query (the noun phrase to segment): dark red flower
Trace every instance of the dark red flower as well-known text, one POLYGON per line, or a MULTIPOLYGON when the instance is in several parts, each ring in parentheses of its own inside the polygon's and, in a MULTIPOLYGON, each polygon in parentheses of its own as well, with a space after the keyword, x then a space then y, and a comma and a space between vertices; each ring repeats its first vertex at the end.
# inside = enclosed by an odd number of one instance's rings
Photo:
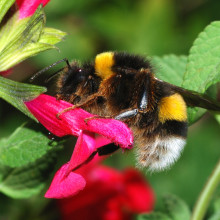
POLYGON ((30 111, 49 131, 58 136, 61 137, 65 135, 70 135, 79 136, 71 158, 69 162, 61 167, 56 173, 49 189, 44 196, 50 198, 62 198, 71 196, 76 194, 85 187, 86 182, 82 174, 77 171, 71 172, 82 164, 100 147, 113 142, 114 143, 125 149, 130 149, 133 144, 133 138, 131 130, 126 125, 120 121, 111 119, 97 119, 91 120, 85 123, 85 119, 93 116, 93 115, 79 108, 63 113, 60 117, 61 120, 57 119, 56 115, 63 110, 72 106, 70 103, 63 101, 57 101, 56 98, 46 95, 41 95, 33 100, 25 103, 30 111))
POLYGON ((58 205, 62 216, 62 220, 76 219, 79 220, 127 220, 132 219, 133 214, 137 214, 145 212, 149 212, 153 209, 154 203, 154 194, 152 189, 139 172, 131 168, 121 172, 106 166, 92 164, 86 165, 77 172, 83 174, 87 183, 87 184, 83 191, 71 198, 59 200, 58 205))

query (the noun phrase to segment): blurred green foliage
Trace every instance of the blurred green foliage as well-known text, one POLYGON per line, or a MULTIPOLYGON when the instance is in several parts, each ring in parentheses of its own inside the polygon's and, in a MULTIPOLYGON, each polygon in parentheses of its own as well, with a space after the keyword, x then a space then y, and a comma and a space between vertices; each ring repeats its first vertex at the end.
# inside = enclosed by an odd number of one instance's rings
POLYGON ((180 0, 176 1, 172 0, 139 0, 135 1, 131 0, 117 0, 105 1, 101 0, 69 1, 64 2, 57 0, 52 0, 45 9, 47 17, 47 26, 61 29, 69 34, 64 42, 60 43, 59 46, 61 53, 57 53, 53 51, 46 52, 35 58, 38 64, 43 67, 55 61, 64 57, 71 59, 76 59, 85 60, 93 58, 97 53, 110 50, 121 50, 144 55, 160 55, 172 53, 179 54, 188 54, 188 51, 197 35, 200 32, 212 21, 219 20, 220 16, 219 14, 220 2, 216 0, 197 0, 193 1, 185 0, 180 0))
MULTIPOLYGON (((36 71, 56 61, 65 57, 71 60, 77 59, 81 61, 93 59, 96 54, 103 51, 114 50, 121 50, 141 54, 146 56, 170 54, 187 55, 192 43, 196 37, 211 21, 220 20, 220 1, 216 0, 196 0, 192 1, 188 0, 114 0, 108 1, 100 0, 68 1, 52 0, 45 8, 47 19, 47 26, 59 29, 69 34, 64 42, 59 43, 60 53, 53 50, 43 53, 20 65, 18 73, 16 73, 16 68, 14 76, 19 79, 15 74, 26 74, 36 71)), ((219 123, 209 115, 192 126, 189 131, 188 143, 179 161, 167 171, 159 173, 147 173, 142 169, 154 189, 157 199, 157 207, 161 206, 160 202, 163 194, 168 192, 176 194, 189 204, 192 208, 199 194, 207 179, 219 158, 220 128, 219 123)), ((55 219, 54 208, 48 205, 48 201, 41 196, 27 200, 13 200, 0 195, 0 219, 25 219, 45 219, 55 219)), ((23 114, 17 111, 4 101, 0 100, 0 118, 1 122, 0 131, 0 138, 9 135, 23 122, 27 119, 23 114)), ((119 153, 109 157, 106 163, 119 169, 136 164, 133 153, 119 153)), ((63 157, 67 156, 63 152, 63 157)))

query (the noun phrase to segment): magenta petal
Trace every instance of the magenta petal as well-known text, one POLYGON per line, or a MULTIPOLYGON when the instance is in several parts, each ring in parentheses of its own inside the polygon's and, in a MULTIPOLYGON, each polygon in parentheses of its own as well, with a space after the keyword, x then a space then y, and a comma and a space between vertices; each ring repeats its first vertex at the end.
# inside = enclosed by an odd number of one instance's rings
POLYGON ((62 101, 57 101, 54 97, 42 94, 35 99, 31 101, 25 103, 28 108, 35 117, 51 132, 56 135, 60 137, 66 135, 74 135, 79 136, 80 130, 86 130, 92 132, 97 133, 105 137, 116 144, 120 145, 123 148, 131 148, 133 143, 133 136, 131 130, 122 122, 117 120, 111 119, 97 119, 89 120, 86 125, 84 119, 95 116, 87 112, 82 109, 78 108, 66 112, 60 115, 60 120, 56 118, 56 114, 69 107, 74 106, 68 102, 62 101))
POLYGON ((120 145, 120 147, 125 148, 132 148, 133 144, 133 136, 131 131, 127 126, 127 125, 120 121, 112 119, 92 119, 94 120, 89 120, 85 126, 84 123, 82 129, 86 129, 92 132, 98 133, 99 134, 109 139, 116 144, 120 145))
POLYGON ((111 141, 103 136, 96 135, 95 140, 95 147, 96 149, 102 146, 107 145, 111 143, 111 141))
POLYGON ((44 7, 49 1, 50 0, 16 0, 17 6, 18 4, 19 12, 19 19, 22 19, 27 17, 33 15, 37 8, 40 4, 43 4, 44 7))
POLYGON ((85 179, 79 174, 72 172, 69 173, 69 175, 66 175, 66 171, 68 168, 68 164, 69 163, 65 164, 57 171, 49 188, 45 195, 46 198, 54 198, 59 199, 68 197, 72 196, 76 194, 80 191, 85 188, 86 183, 85 179))
POLYGON ((93 133, 87 132, 81 132, 78 138, 71 158, 69 162, 69 165, 67 169, 67 175, 74 169, 78 166, 84 163, 95 150, 95 136, 93 133))
POLYGON ((57 119, 56 114, 63 110, 64 109, 73 106, 69 103, 61 101, 57 101, 54 97, 42 94, 35 99, 31 101, 25 103, 30 112, 38 119, 40 123, 44 125, 49 131, 57 136, 61 137, 67 135, 74 135, 79 136, 80 132, 79 126, 77 122, 77 112, 74 114, 73 112, 72 123, 72 127, 70 126, 63 116, 64 114, 60 116, 61 120, 57 119))

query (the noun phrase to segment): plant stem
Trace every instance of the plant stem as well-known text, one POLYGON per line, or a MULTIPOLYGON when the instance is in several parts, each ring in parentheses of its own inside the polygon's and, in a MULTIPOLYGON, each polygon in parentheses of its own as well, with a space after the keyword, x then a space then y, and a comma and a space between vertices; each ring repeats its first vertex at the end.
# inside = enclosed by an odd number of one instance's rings
POLYGON ((219 161, 212 173, 208 180, 199 197, 193 210, 191 220, 200 220, 204 219, 204 216, 208 207, 209 203, 216 188, 220 182, 220 159, 219 161))

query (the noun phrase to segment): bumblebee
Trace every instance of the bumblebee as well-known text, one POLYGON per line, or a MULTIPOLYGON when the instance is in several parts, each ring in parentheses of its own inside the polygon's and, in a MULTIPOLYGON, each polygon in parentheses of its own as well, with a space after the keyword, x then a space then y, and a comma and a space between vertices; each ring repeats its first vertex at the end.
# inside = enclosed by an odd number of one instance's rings
MULTIPOLYGON (((147 167, 151 170, 162 170, 173 164, 179 157, 183 149, 186 142, 187 132, 187 106, 196 106, 216 111, 220 111, 220 103, 210 99, 198 93, 184 89, 160 80, 155 77, 153 69, 149 61, 143 57, 122 52, 104 52, 96 56, 93 63, 85 63, 81 65, 75 62, 69 64, 67 60, 67 65, 63 70, 57 82, 57 98, 75 104, 74 108, 79 107, 93 114, 98 115, 97 117, 112 118, 123 121, 130 127, 133 132, 136 148, 138 164, 142 167, 147 167)), ((96 119, 94 117, 87 120, 96 119)), ((63 111, 68 111, 68 108, 63 111)))

